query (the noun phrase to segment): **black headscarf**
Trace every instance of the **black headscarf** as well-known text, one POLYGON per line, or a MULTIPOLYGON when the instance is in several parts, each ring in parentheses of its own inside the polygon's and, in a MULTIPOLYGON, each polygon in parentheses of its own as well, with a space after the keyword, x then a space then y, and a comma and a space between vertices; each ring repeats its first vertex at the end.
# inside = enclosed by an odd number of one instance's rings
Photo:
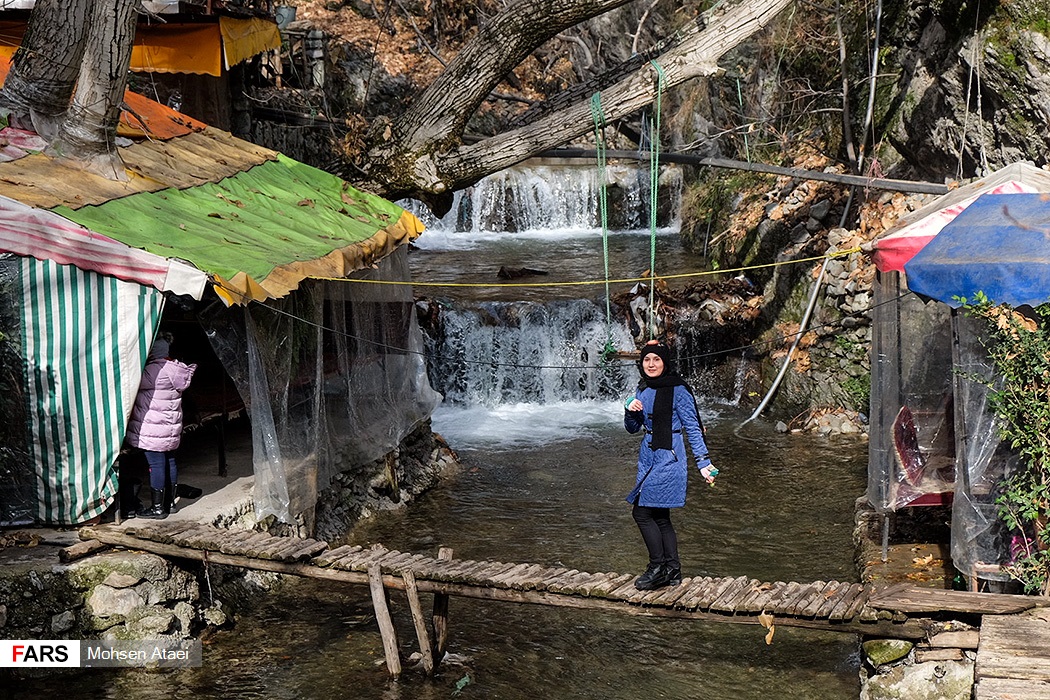
POLYGON ((641 375, 640 388, 652 388, 656 390, 652 416, 652 437, 650 445, 652 449, 672 449, 672 418, 675 386, 684 386, 692 393, 687 384, 673 368, 671 358, 671 350, 667 345, 660 343, 644 345, 639 361, 639 368, 641 375), (662 374, 656 377, 650 377, 645 374, 642 363, 648 354, 655 354, 663 360, 664 370, 662 374))

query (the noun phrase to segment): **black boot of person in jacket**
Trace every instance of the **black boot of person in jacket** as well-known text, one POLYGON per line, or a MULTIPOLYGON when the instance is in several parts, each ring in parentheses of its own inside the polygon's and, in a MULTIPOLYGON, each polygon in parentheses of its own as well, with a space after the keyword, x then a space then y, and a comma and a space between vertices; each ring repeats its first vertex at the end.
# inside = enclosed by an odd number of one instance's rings
POLYGON ((139 517, 153 519, 165 519, 169 513, 169 509, 166 497, 165 489, 155 489, 151 488, 151 508, 139 513, 139 517))

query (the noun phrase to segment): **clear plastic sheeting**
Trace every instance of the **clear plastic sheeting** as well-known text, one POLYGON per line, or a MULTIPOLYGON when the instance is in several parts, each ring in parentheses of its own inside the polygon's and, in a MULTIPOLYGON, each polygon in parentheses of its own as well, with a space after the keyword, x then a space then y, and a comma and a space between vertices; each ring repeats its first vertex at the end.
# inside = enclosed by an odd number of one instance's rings
POLYGON ((998 507, 995 503, 1002 481, 1020 466, 1019 459, 998 436, 998 420, 989 408, 988 397, 992 389, 987 382, 998 378, 981 342, 984 322, 956 311, 953 320, 956 332, 955 373, 955 393, 959 414, 959 425, 965 425, 965 436, 958 440, 957 482, 952 515, 951 554, 955 567, 962 572, 985 579, 1005 581, 1010 578, 1000 567, 1009 563, 1011 535, 998 515, 998 507))
POLYGON ((880 514, 908 506, 942 504, 950 501, 955 479, 955 450, 951 323, 951 309, 940 302, 924 302, 905 288, 902 274, 896 272, 881 272, 876 277, 873 313, 871 412, 870 420, 868 500, 880 514))
MULTIPOLYGON (((369 284, 365 282, 312 281, 285 298, 240 309, 214 305, 200 316, 210 341, 245 401, 252 422, 256 517, 274 516, 282 522, 295 523, 297 516, 311 513, 319 493, 335 474, 378 459, 392 451, 438 404, 441 396, 432 390, 426 375, 421 336, 416 323, 411 287, 407 284, 369 284)), ((403 248, 384 259, 377 269, 356 273, 353 278, 402 283, 409 281, 406 252, 403 248)))
POLYGON ((28 443, 29 428, 26 402, 18 398, 25 396, 24 377, 25 361, 21 354, 21 322, 20 309, 23 304, 19 257, 0 253, 0 390, 7 400, 0 402, 0 526, 13 526, 35 522, 37 509, 36 484, 37 479, 28 443))

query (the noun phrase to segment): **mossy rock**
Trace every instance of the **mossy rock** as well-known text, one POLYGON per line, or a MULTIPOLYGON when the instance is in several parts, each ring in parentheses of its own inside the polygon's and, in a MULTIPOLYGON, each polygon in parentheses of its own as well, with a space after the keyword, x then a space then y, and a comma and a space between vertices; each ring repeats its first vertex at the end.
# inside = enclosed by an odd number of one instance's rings
POLYGON ((880 666, 893 663, 906 657, 914 647, 914 643, 905 640, 893 639, 876 639, 863 642, 862 647, 866 657, 871 665, 876 668, 880 666))

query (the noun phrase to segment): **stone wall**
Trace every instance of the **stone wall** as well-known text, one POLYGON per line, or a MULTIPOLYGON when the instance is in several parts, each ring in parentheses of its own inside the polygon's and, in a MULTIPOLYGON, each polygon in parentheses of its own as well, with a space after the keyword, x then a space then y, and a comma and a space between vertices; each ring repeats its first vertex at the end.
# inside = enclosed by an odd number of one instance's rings
MULTIPOLYGON (((205 629, 228 625, 234 612, 254 604, 283 580, 280 575, 183 560, 170 560, 151 554, 112 549, 69 564, 57 564, 60 547, 21 547, 17 565, 5 563, 0 575, 0 639, 107 639, 186 638, 199 636, 205 629)), ((431 429, 428 420, 407 437, 396 450, 384 458, 338 475, 320 498, 317 508, 317 538, 336 537, 345 534, 358 520, 380 510, 400 508, 458 466, 456 455, 431 429)), ((212 525, 241 529, 267 530, 276 534, 298 534, 299 525, 255 521, 251 508, 239 504, 212 525)), ((67 538, 71 544, 73 532, 66 532, 67 538)))

